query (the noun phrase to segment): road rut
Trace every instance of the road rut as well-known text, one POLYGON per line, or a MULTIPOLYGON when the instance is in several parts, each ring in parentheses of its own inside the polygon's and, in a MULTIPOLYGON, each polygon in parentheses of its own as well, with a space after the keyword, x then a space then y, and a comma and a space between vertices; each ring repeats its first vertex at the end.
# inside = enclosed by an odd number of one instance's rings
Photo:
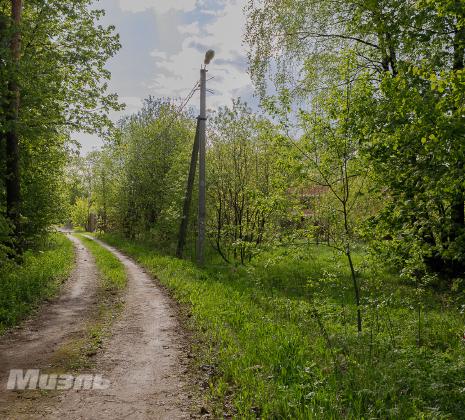
MULTIPOLYGON (((107 390, 74 390, 58 392, 47 397, 42 396, 30 404, 22 404, 19 400, 4 412, 7 418, 92 419, 174 419, 189 418, 189 398, 186 390, 188 385, 183 374, 187 370, 186 351, 186 342, 177 318, 176 308, 173 302, 145 271, 132 260, 112 247, 96 240, 118 258, 125 266, 128 277, 128 285, 124 296, 125 304, 121 315, 112 326, 111 335, 104 346, 104 350, 98 354, 93 372, 100 374, 111 383, 107 390)), ((57 301, 58 307, 65 306, 59 303, 77 293, 77 288, 87 292, 86 284, 94 282, 95 268, 93 261, 79 243, 77 247, 77 269, 70 282, 71 296, 67 292, 57 301), (87 274, 82 273, 84 263, 88 263, 87 274), (76 282, 76 278, 83 278, 80 282, 76 282)), ((23 357, 9 359, 17 346, 27 342, 28 334, 24 335, 20 333, 17 339, 1 345, 8 352, 4 358, 8 367, 41 367, 33 360, 26 364, 24 357, 30 352, 36 352, 34 347, 22 352, 23 357)), ((44 332, 38 323, 38 331, 42 331, 37 338, 38 342, 50 342, 46 334, 63 334, 58 332, 62 327, 64 318, 51 316, 44 332)), ((79 315, 75 312, 70 312, 65 316, 70 325, 78 325, 79 315)), ((87 304, 95 303, 91 298, 87 304)), ((49 346, 41 344, 44 348, 49 346)))

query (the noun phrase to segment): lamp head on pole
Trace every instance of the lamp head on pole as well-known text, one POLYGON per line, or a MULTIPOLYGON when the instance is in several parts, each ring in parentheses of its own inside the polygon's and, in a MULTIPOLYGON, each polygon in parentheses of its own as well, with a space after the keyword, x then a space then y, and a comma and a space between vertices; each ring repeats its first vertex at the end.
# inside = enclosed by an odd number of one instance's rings
POLYGON ((215 54, 214 50, 210 49, 206 52, 204 62, 205 66, 206 65, 210 64, 211 60, 214 58, 215 54))

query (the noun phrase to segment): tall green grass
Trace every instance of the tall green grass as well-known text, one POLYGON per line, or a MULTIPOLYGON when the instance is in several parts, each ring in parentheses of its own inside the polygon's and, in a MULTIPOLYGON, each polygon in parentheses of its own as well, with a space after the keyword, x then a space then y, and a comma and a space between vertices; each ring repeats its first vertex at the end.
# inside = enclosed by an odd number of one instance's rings
POLYGON ((198 348, 198 364, 210 366, 209 393, 216 416, 222 416, 225 412, 239 418, 413 418, 461 418, 465 409, 465 347, 462 339, 464 320, 459 308, 462 298, 452 295, 439 295, 425 290, 421 293, 412 285, 402 283, 396 274, 381 267, 368 267, 364 253, 357 254, 358 266, 365 269, 360 272, 364 304, 363 308, 364 332, 359 336, 356 330, 356 314, 348 271, 343 257, 323 248, 292 247, 262 254, 248 267, 235 267, 212 264, 204 269, 156 251, 151 246, 129 242, 115 236, 105 235, 103 239, 133 256, 165 285, 172 289, 175 298, 190 307, 192 327, 202 340, 198 348), (418 307, 421 321, 418 334, 418 307))
POLYGON ((107 292, 116 292, 125 288, 127 280, 127 278, 123 263, 109 251, 93 240, 81 234, 75 234, 80 240, 89 250, 95 258, 95 262, 101 274, 101 281, 100 288, 107 292))
POLYGON ((0 269, 0 335, 8 328, 15 325, 23 319, 44 300, 52 298, 58 291, 63 281, 67 279, 74 265, 74 258, 73 245, 64 235, 56 233, 45 237, 37 250, 25 252, 22 265, 9 263, 0 269))

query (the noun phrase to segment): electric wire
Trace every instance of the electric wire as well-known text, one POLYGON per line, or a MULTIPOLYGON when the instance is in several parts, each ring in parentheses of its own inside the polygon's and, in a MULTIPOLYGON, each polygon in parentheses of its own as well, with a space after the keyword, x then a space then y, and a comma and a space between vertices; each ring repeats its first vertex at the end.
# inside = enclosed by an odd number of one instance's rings
POLYGON ((171 126, 177 119, 181 114, 182 111, 192 98, 197 90, 198 90, 199 85, 199 81, 197 81, 189 93, 182 101, 178 108, 175 110, 174 115, 172 118, 163 129, 159 132, 158 137, 161 137, 171 126))

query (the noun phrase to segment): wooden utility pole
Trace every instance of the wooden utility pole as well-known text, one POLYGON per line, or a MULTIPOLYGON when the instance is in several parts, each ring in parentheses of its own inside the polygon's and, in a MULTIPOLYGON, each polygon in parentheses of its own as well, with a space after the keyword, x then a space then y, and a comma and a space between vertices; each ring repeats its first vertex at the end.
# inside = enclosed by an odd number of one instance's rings
POLYGON ((199 196, 198 219, 197 261, 199 265, 203 265, 205 257, 204 255, 205 245, 206 215, 206 166, 205 162, 206 148, 206 75, 207 71, 205 67, 200 70, 200 114, 198 122, 199 130, 199 196))
POLYGON ((20 250, 20 208, 21 204, 20 189, 19 158, 19 142, 17 128, 17 124, 19 115, 20 97, 20 91, 18 81, 18 65, 20 60, 21 40, 20 30, 22 10, 22 0, 11 0, 11 16, 13 28, 13 32, 10 44, 11 62, 8 87, 7 129, 5 136, 6 140, 6 195, 7 215, 14 226, 15 247, 20 250))
POLYGON ((196 133, 193 148, 189 173, 184 201, 183 212, 179 233, 177 251, 177 256, 182 259, 183 250, 187 234, 190 206, 195 175, 197 155, 199 159, 199 187, 198 220, 197 255, 197 261, 200 266, 204 265, 205 255, 206 219, 206 126, 206 67, 211 61, 215 54, 213 50, 208 50, 205 55, 204 65, 200 71, 200 114, 197 121, 196 133))
POLYGON ((189 221, 189 215, 194 183, 196 170, 196 166, 198 157, 199 149, 199 118, 197 118, 196 132, 193 147, 189 172, 185 195, 184 200, 183 213, 179 231, 177 251, 177 257, 182 258, 187 234, 187 230, 189 221))

